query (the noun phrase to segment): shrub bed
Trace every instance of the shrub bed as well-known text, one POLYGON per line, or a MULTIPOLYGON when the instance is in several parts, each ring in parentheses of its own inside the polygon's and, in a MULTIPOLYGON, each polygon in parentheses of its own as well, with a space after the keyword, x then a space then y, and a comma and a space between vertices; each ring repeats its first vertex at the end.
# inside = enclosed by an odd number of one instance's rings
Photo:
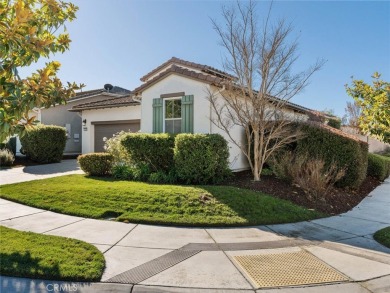
POLYGON ((28 157, 32 160, 39 163, 51 163, 60 162, 62 158, 67 139, 66 135, 66 131, 64 127, 49 125, 44 125, 40 124, 30 130, 23 136, 20 139, 22 146, 22 152, 28 157))
POLYGON ((188 184, 198 184, 217 183, 223 181, 230 174, 228 158, 229 158, 229 149, 226 141, 220 134, 178 134, 175 139, 174 158, 175 167, 178 178, 181 181, 188 184))
POLYGON ((168 172, 172 169, 174 164, 173 159, 174 136, 167 134, 156 134, 134 133, 130 133, 123 136, 121 142, 124 147, 130 155, 132 162, 136 167, 144 170, 149 169, 150 172, 157 172, 159 171, 168 172))
POLYGON ((13 154, 14 156, 16 153, 16 137, 12 137, 6 142, 0 143, 0 150, 6 149, 10 150, 13 154))
POLYGON ((296 154, 306 156, 313 159, 323 159, 327 167, 335 163, 340 168, 346 169, 345 175, 335 184, 340 187, 347 187, 358 188, 364 180, 366 176, 367 170, 368 144, 357 139, 329 126, 321 125, 314 123, 301 123, 297 125, 302 129, 305 136, 297 142, 291 147, 295 150, 296 154))
POLYGON ((109 174, 110 174, 111 168, 112 170, 113 159, 112 155, 107 153, 92 153, 88 154, 80 155, 77 159, 79 164, 82 170, 89 175, 94 176, 105 176, 109 174))
POLYGON ((383 181, 388 177, 390 176, 390 158, 376 154, 370 154, 372 153, 368 154, 368 162, 367 175, 374 177, 382 181, 383 181))

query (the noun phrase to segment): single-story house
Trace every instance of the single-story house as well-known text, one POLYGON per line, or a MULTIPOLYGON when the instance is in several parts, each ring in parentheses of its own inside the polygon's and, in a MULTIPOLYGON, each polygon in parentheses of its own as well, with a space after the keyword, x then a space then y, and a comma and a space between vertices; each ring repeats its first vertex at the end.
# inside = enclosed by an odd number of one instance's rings
MULTIPOLYGON (((81 113, 83 123, 82 130, 82 153, 102 151, 104 143, 102 138, 109 137, 122 130, 140 131, 146 133, 159 133, 163 132, 174 133, 184 132, 189 133, 219 133, 229 140, 226 134, 212 123, 213 113, 210 103, 207 98, 209 91, 216 92, 221 89, 221 84, 223 80, 234 78, 229 74, 209 66, 186 61, 174 57, 141 77, 142 84, 126 96, 73 105, 69 111, 81 113)), ((232 170, 241 170, 248 168, 248 163, 245 157, 236 145, 229 143, 230 151, 230 165, 232 170)), ((304 121, 321 114, 305 107, 289 102, 286 108, 287 113, 304 121)), ((232 131, 234 136, 244 138, 244 130, 236 126, 232 131)))
MULTIPOLYGON (((64 153, 67 154, 81 154, 82 150, 81 146, 83 133, 82 128, 82 119, 80 113, 67 111, 70 109, 80 104, 95 102, 115 98, 119 98, 132 92, 128 90, 120 87, 107 84, 105 88, 79 92, 73 97, 68 100, 66 104, 53 106, 49 108, 36 108, 30 113, 30 117, 33 116, 42 123, 48 125, 54 125, 61 126, 66 128, 68 137, 64 153)), ((16 149, 17 153, 19 155, 21 146, 18 138, 16 149)))

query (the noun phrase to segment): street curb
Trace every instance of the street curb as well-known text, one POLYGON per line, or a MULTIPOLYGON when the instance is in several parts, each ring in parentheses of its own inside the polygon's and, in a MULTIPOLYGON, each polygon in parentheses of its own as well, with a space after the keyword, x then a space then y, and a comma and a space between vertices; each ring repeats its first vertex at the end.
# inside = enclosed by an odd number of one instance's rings
POLYGON ((0 292, 13 293, 49 293, 53 292, 74 293, 93 293, 97 292, 102 293, 131 293, 133 286, 134 285, 128 284, 100 283, 94 282, 82 282, 62 281, 48 280, 34 279, 0 276, 0 292))

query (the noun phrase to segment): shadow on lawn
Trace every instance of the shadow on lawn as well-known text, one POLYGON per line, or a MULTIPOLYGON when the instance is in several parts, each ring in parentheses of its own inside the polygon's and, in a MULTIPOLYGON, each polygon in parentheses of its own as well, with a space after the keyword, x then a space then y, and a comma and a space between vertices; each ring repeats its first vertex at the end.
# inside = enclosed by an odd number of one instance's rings
POLYGON ((63 173, 72 171, 76 171, 80 170, 80 168, 76 160, 72 160, 68 159, 70 160, 63 160, 59 163, 43 164, 40 165, 26 166, 23 169, 23 173, 33 174, 38 175, 46 175, 56 173, 63 173))
MULTIPOLYGON (((58 264, 53 264, 47 266, 40 264, 41 258, 36 257, 32 257, 29 251, 25 253, 13 253, 9 254, 3 253, 0 254, 1 263, 0 274, 4 276, 14 276, 16 277, 21 276, 33 278, 40 278, 44 277, 49 279, 53 279, 60 278, 60 270, 58 264)), ((2 291, 5 292, 12 292, 10 291, 2 291)))

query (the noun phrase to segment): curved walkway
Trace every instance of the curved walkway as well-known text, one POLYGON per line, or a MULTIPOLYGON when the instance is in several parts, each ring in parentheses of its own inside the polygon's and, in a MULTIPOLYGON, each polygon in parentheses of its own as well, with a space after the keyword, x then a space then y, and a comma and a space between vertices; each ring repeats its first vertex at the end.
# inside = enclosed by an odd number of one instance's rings
MULTIPOLYGON (((89 219, 64 215, 30 207, 0 199, 0 224, 15 229, 53 235, 65 236, 86 241, 96 246, 104 253, 106 260, 106 267, 101 283, 91 284, 74 283, 75 287, 68 283, 55 282, 58 286, 62 284, 68 285, 69 293, 75 288, 80 292, 153 292, 253 292, 278 293, 323 292, 390 292, 390 250, 372 240, 372 234, 383 227, 390 226, 390 179, 388 179, 350 212, 338 216, 301 223, 235 228, 193 228, 171 227, 131 224, 89 219), (284 264, 280 267, 270 264, 279 263, 284 264)), ((53 281, 35 280, 1 277, 1 287, 3 292, 49 292, 48 285, 53 285, 53 281)))

